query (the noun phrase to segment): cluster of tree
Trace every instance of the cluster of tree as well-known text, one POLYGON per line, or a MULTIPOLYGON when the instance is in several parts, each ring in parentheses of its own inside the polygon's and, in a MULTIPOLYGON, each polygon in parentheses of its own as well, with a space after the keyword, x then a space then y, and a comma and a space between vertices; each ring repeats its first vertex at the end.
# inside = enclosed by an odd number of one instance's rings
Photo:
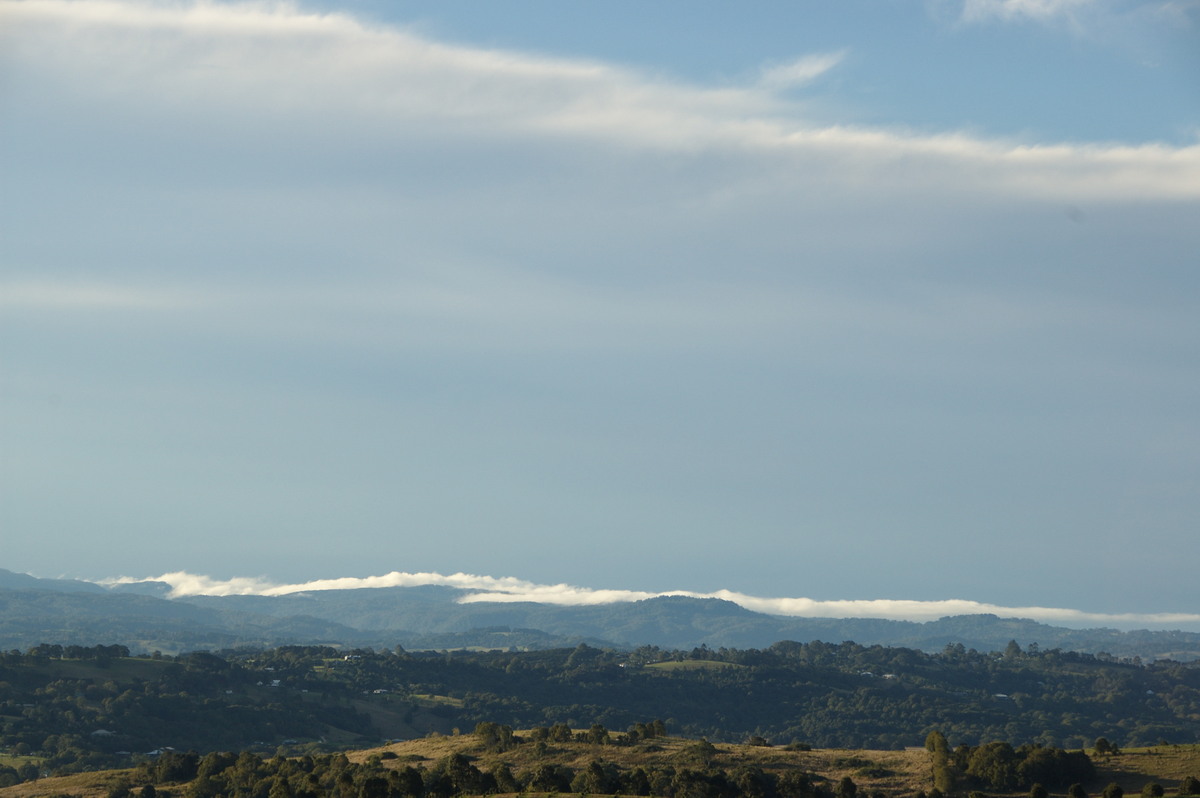
POLYGON ((669 651, 648 647, 626 652, 588 648, 531 652, 449 652, 438 654, 368 655, 334 674, 320 673, 318 664, 295 670, 295 684, 313 688, 318 678, 336 677, 353 689, 386 686, 394 692, 445 695, 462 704, 441 710, 460 727, 488 719, 518 727, 558 723, 580 726, 595 721, 620 729, 640 717, 664 714, 674 730, 689 736, 732 741, 756 735, 773 742, 801 739, 822 747, 889 748, 917 745, 934 727, 965 741, 1033 741, 1050 746, 1079 747, 1101 734, 1128 746, 1189 741, 1200 737, 1200 666, 1166 662, 1144 664, 1058 651, 1020 650, 989 654, 953 646, 935 655, 914 650, 817 643, 779 643, 766 649, 669 651), (662 667, 690 663, 718 663, 722 668, 662 667))
POLYGON ((27 655, 34 658, 88 660, 104 661, 119 658, 126 658, 130 656, 130 649, 124 645, 97 645, 89 647, 78 645, 40 644, 29 649, 27 655))
POLYGON ((26 762, 17 767, 9 765, 0 764, 0 788, 11 786, 27 781, 36 780, 41 773, 37 765, 31 762, 26 762))
POLYGON ((168 747, 208 751, 223 748, 248 748, 256 741, 278 741, 283 737, 316 739, 333 727, 373 738, 369 718, 344 700, 305 700, 270 687, 270 673, 245 667, 210 654, 198 653, 175 658, 129 658, 123 647, 99 646, 87 649, 42 645, 24 654, 15 651, 0 655, 0 750, 38 760, 0 771, 0 782, 33 778, 41 770, 58 774, 125 766, 148 752, 168 747))
POLYGON ((727 769, 699 761, 694 767, 623 767, 598 759, 579 769, 546 762, 515 773, 509 764, 500 763, 483 770, 462 752, 448 755, 429 766, 389 766, 384 756, 374 756, 363 763, 352 763, 342 754, 265 759, 248 752, 239 753, 171 754, 139 767, 128 781, 112 791, 109 798, 122 798, 134 794, 161 798, 175 794, 184 798, 399 798, 448 798, 452 796, 526 792, 630 795, 669 798, 856 798, 857 788, 852 779, 845 778, 835 785, 823 784, 821 778, 797 769, 776 773, 751 765, 740 765, 727 769))
POLYGON ((1095 777, 1095 765, 1084 751, 1067 751, 1056 747, 1026 744, 1016 748, 1004 741, 994 741, 976 746, 962 744, 951 750, 944 735, 935 730, 926 737, 925 746, 930 753, 933 789, 949 794, 962 785, 1005 791, 1031 789, 1038 785, 1043 788, 1066 789, 1070 785, 1089 781, 1095 777))

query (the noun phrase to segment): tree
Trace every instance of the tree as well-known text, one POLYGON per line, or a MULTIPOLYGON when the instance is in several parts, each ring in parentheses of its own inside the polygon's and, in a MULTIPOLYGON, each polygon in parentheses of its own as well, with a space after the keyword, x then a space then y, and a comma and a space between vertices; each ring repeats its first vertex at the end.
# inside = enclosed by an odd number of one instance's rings
POLYGON ((1019 762, 1016 752, 1007 742, 997 741, 979 746, 970 753, 966 770, 967 775, 994 789, 1005 790, 1016 788, 1020 782, 1018 771, 1019 762))
POLYGON ((857 786, 849 776, 845 776, 840 781, 835 791, 836 798, 855 798, 857 791, 857 786))
POLYGON ((1069 787, 1067 792, 1068 798, 1088 798, 1088 795, 1080 783, 1074 783, 1069 787))
POLYGON ((1200 780, 1193 776, 1186 776, 1181 782, 1179 788, 1179 795, 1200 795, 1200 780))
POLYGON ((268 792, 268 798, 293 798, 293 793, 288 783, 287 779, 277 774, 272 780, 270 788, 268 792))
POLYGON ((710 766, 718 753, 716 747, 705 738, 701 739, 689 746, 686 750, 688 757, 706 767, 710 766))
POLYGON ((930 752, 931 762, 931 779, 933 789, 943 793, 950 792, 953 786, 953 775, 950 769, 950 753, 948 743, 944 735, 940 731, 934 730, 929 733, 925 740, 925 749, 930 752))
POLYGON ((1110 782, 1104 789, 1102 793, 1103 798, 1123 798, 1124 794, 1123 788, 1115 782, 1110 782))
POLYGON ((572 777, 567 770, 548 763, 544 763, 537 766, 531 775, 527 786, 528 790, 536 792, 561 792, 569 790, 572 777))
POLYGON ((622 774, 620 785, 620 792, 638 796, 646 796, 651 794, 651 787, 648 775, 642 767, 638 766, 627 774, 622 774))
POLYGON ((774 777, 767 774, 759 767, 742 765, 734 769, 729 775, 729 779, 737 791, 738 798, 764 798, 774 793, 776 781, 774 777))
POLYGON ((1142 798, 1161 798, 1164 794, 1164 789, 1161 784, 1155 782, 1151 782, 1144 785, 1141 791, 1142 798))
POLYGON ((600 724, 593 724, 587 734, 587 741, 595 745, 607 745, 609 742, 609 734, 606 728, 600 724))
POLYGON ((1034 783, 1030 789, 1029 798, 1048 798, 1049 793, 1043 785, 1039 783, 1034 783))
POLYGON ((521 788, 516 779, 509 766, 505 763, 501 763, 492 769, 491 774, 496 784, 497 790, 502 793, 514 793, 519 792, 521 788))
POLYGON ((777 792, 785 798, 812 798, 814 791, 810 776, 802 771, 794 769, 790 769, 780 774, 777 783, 777 792))
POLYGON ((571 785, 572 792, 583 794, 607 794, 615 791, 616 783, 615 774, 610 774, 603 764, 596 760, 593 760, 573 778, 571 785))

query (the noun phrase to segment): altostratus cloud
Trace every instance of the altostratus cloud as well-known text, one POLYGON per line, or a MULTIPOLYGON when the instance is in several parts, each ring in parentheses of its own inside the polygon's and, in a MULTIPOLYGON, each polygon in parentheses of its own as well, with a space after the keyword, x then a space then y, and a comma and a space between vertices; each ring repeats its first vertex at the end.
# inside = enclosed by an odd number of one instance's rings
MULTIPOLYGON (((966 191, 1061 199, 1194 199, 1200 195, 1200 145, 1035 143, 990 140, 955 131, 930 134, 835 124, 808 118, 802 105, 788 100, 778 90, 812 81, 840 63, 844 52, 801 55, 789 63, 770 65, 750 85, 710 87, 666 80, 605 63, 441 43, 404 27, 368 26, 344 14, 311 14, 287 5, 136 2, 132 0, 0 0, 0 65, 69 105, 83 98, 114 118, 128 117, 130 130, 149 117, 185 144, 190 136, 229 150, 283 141, 317 157, 352 129, 355 147, 455 139, 542 143, 550 141, 678 153, 717 152, 772 164, 800 175, 815 164, 848 166, 848 174, 868 177, 872 191, 966 191)), ((1052 15, 1076 4, 1070 0, 980 0, 967 6, 964 14, 1052 15)))
POLYGON ((326 579, 294 584, 275 583, 264 578, 244 577, 223 580, 181 571, 150 578, 121 577, 103 582, 110 585, 156 581, 171 585, 171 598, 199 595, 225 596, 234 595, 274 596, 331 590, 439 585, 473 591, 459 599, 460 603, 496 602, 501 603, 531 602, 564 606, 585 606, 637 601, 664 596, 725 599, 752 611, 783 616, 817 618, 872 618, 918 621, 928 621, 951 615, 990 613, 1001 617, 1026 618, 1043 622, 1076 625, 1143 625, 1159 627, 1200 623, 1200 614, 1178 613, 1096 613, 1071 609, 1033 606, 1009 607, 961 599, 928 601, 881 599, 859 600, 826 600, 758 597, 727 590, 704 592, 673 590, 658 592, 586 588, 565 584, 545 585, 515 578, 456 573, 448 575, 432 572, 407 573, 395 571, 378 576, 326 579))

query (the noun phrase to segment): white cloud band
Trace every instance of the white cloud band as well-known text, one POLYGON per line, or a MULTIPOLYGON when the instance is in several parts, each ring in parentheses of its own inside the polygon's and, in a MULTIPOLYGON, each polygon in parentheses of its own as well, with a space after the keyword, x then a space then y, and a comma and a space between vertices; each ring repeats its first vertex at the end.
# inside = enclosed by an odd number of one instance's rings
POLYGON ((199 595, 223 596, 238 595, 278 596, 316 591, 437 585, 474 591, 460 598, 460 603, 505 603, 528 602, 565 606, 586 606, 638 601, 661 596, 680 596, 722 599, 756 612, 782 616, 814 618, 869 618, 916 621, 929 621, 952 615, 987 614, 1074 626, 1141 626, 1161 628, 1200 623, 1200 613, 1103 613, 1039 606, 1011 607, 960 599, 928 601, 884 599, 860 600, 826 600, 758 597, 724 589, 711 592, 679 591, 657 592, 586 588, 565 584, 545 585, 515 578, 456 573, 447 575, 431 572, 410 573, 394 571, 379 576, 326 579, 294 584, 278 584, 263 577, 222 580, 181 571, 146 579, 122 577, 103 582, 110 585, 156 581, 171 585, 171 598, 199 595))

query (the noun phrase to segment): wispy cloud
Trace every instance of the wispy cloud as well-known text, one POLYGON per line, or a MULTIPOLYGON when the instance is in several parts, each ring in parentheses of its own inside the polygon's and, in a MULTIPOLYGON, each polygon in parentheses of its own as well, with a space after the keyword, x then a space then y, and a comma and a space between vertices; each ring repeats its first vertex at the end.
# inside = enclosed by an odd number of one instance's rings
POLYGON ((1100 613, 1064 608, 1034 606, 1012 607, 961 599, 923 601, 886 599, 852 600, 827 600, 759 597, 728 590, 706 592, 671 590, 661 592, 588 588, 565 584, 540 584, 512 577, 495 577, 463 573, 455 574, 391 572, 378 576, 325 579, 293 584, 276 583, 264 577, 221 580, 180 571, 149 578, 120 577, 100 582, 109 586, 154 581, 170 585, 172 598, 199 595, 223 596, 240 595, 278 596, 319 591, 437 585, 471 591, 458 599, 460 603, 506 603, 529 602, 563 606, 587 606, 639 601, 664 595, 723 599, 753 611, 780 616, 815 618, 869 618, 920 621, 929 621, 952 615, 986 614, 1076 626, 1145 626, 1163 628, 1200 623, 1200 613, 1100 613))
POLYGON ((1080 10, 1098 5, 1098 0, 964 0, 962 14, 963 20, 969 22, 982 21, 992 19, 1011 20, 1024 18, 1039 21, 1045 21, 1057 18, 1069 17, 1080 10))
POLYGON ((845 49, 837 52, 807 55, 789 62, 774 64, 766 67, 762 70, 760 85, 771 90, 781 90, 806 85, 833 69, 844 60, 847 54, 845 49))

